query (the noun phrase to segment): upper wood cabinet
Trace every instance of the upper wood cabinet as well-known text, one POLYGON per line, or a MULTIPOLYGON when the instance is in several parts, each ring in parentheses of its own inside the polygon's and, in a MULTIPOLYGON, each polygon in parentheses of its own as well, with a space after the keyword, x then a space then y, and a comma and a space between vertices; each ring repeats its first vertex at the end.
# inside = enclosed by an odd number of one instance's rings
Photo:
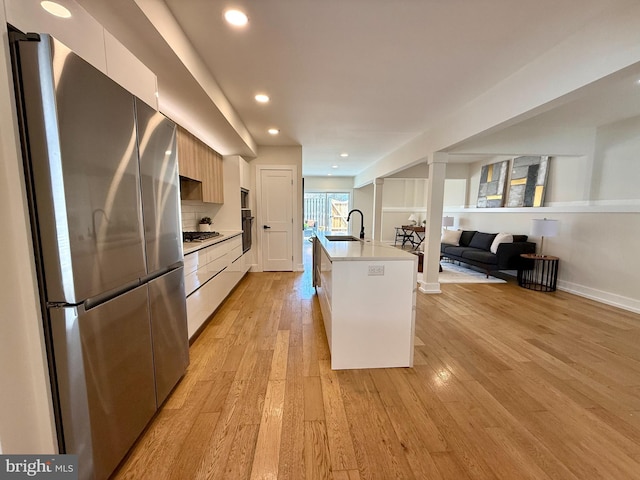
POLYGON ((199 200, 206 203, 224 203, 223 178, 223 165, 222 156, 209 147, 183 128, 178 125, 177 134, 177 141, 179 172, 180 176, 188 178, 193 181, 181 181, 181 197, 185 200, 199 200))
POLYGON ((200 151, 204 145, 197 138, 178 125, 177 130, 177 147, 179 171, 180 176, 189 178, 193 180, 202 181, 202 169, 198 160, 201 155, 200 151))

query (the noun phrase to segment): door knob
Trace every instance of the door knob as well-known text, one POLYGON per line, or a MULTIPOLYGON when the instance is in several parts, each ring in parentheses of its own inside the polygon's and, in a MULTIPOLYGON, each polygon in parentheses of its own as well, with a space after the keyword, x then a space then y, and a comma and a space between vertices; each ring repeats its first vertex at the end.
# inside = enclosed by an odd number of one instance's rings
POLYGON ((270 229, 271 227, 267 225, 263 225, 263 229, 270 229))

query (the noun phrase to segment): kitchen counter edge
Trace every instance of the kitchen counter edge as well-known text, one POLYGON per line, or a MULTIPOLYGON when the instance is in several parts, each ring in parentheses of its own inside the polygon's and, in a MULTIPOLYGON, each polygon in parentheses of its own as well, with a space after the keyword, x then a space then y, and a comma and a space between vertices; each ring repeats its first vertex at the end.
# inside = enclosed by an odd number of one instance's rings
POLYGON ((220 236, 215 237, 201 242, 187 242, 183 243, 183 255, 185 256, 207 247, 226 241, 237 236, 242 235, 242 230, 237 231, 233 230, 228 231, 220 231, 220 236))
POLYGON ((331 261, 357 261, 380 260, 390 261, 413 260, 417 262, 417 256, 409 252, 401 250, 385 243, 371 239, 366 239, 358 241, 328 241, 321 232, 315 236, 331 261))

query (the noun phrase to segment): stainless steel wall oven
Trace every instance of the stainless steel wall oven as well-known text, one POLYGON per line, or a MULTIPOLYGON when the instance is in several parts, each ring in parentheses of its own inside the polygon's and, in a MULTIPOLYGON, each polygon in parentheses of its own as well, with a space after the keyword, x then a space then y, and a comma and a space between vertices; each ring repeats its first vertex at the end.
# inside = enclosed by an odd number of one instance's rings
POLYGON ((254 218, 251 214, 251 210, 244 209, 240 212, 242 212, 242 227, 243 233, 242 237, 243 249, 243 253, 245 253, 251 249, 252 243, 252 223, 254 218))

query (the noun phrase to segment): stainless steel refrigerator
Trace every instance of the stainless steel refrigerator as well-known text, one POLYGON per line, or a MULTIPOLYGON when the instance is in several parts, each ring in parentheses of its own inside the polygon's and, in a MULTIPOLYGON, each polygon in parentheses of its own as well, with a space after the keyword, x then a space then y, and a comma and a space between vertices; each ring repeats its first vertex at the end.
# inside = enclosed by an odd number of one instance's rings
POLYGON ((114 470, 185 371, 189 361, 180 220, 179 187, 175 142, 175 125, 48 35, 11 33, 11 41, 17 103, 38 276, 61 452, 79 454, 79 476, 83 479, 105 479, 114 470))

